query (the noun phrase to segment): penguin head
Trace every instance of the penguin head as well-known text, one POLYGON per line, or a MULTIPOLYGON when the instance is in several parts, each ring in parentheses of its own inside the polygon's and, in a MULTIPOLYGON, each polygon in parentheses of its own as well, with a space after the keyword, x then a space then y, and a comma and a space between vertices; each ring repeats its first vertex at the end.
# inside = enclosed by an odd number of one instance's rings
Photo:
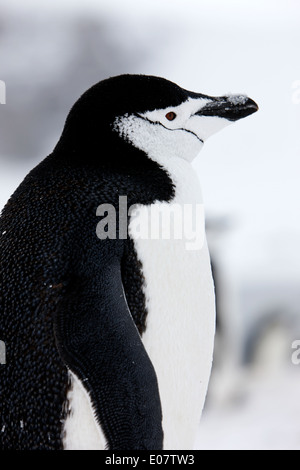
POLYGON ((97 149, 97 141, 113 144, 121 141, 142 151, 150 157, 160 163, 169 158, 178 157, 191 161, 197 156, 207 138, 227 125, 251 114, 259 110, 257 104, 245 95, 228 95, 220 97, 214 97, 189 91, 182 88, 170 81, 159 77, 142 75, 120 75, 99 82, 82 95, 73 107, 67 119, 61 141, 70 143, 74 152, 83 147, 97 149))

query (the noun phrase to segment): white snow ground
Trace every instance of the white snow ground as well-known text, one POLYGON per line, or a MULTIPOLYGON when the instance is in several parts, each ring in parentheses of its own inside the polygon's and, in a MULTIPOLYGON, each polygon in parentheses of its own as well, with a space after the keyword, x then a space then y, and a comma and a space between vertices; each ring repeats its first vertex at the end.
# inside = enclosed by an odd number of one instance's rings
POLYGON ((203 414, 195 448, 202 450, 300 450, 300 393, 299 366, 295 366, 270 377, 240 377, 241 383, 235 385, 235 391, 241 395, 231 402, 209 405, 203 414))

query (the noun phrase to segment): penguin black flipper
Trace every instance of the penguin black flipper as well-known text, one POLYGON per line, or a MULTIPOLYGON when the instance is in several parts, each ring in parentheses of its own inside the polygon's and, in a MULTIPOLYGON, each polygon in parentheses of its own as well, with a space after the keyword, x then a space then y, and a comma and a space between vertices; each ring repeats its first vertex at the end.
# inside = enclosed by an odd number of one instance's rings
POLYGON ((105 436, 108 450, 123 450, 162 449, 163 434, 161 408, 155 371, 142 343, 137 329, 127 305, 122 282, 119 258, 113 259, 109 253, 117 251, 108 249, 111 241, 102 241, 101 265, 94 262, 84 266, 84 275, 77 272, 69 284, 66 294, 58 306, 55 318, 55 330, 57 345, 63 360, 84 386, 90 397, 95 416, 105 436))

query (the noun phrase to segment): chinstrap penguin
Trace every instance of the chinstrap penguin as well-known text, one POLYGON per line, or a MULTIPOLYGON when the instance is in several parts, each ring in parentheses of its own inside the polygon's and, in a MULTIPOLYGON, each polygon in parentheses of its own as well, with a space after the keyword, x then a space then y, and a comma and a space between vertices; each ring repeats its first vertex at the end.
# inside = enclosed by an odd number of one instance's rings
POLYGON ((165 209, 174 205, 202 205, 201 191, 197 176, 191 164, 208 137, 228 124, 256 112, 258 106, 246 96, 212 97, 188 91, 165 79, 141 75, 122 75, 99 82, 81 96, 69 113, 61 137, 52 153, 27 175, 3 209, 0 221, 0 338, 6 344, 6 364, 0 365, 0 449, 95 449, 128 450, 192 449, 207 389, 212 361, 215 323, 214 290, 206 241, 196 250, 187 250, 186 239, 155 239, 138 237, 133 228, 146 222, 153 206, 165 209), (120 196, 126 196, 128 205, 138 209, 137 216, 128 218, 128 236, 113 238, 99 239, 96 230, 99 219, 97 208, 103 203, 118 209, 120 196))

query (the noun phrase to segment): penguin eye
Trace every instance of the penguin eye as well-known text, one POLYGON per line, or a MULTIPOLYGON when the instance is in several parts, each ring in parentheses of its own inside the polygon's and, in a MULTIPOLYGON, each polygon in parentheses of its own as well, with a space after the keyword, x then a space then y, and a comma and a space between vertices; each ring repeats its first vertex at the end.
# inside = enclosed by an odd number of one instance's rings
POLYGON ((165 117, 170 121, 172 121, 176 118, 176 114, 173 112, 168 112, 165 117))

